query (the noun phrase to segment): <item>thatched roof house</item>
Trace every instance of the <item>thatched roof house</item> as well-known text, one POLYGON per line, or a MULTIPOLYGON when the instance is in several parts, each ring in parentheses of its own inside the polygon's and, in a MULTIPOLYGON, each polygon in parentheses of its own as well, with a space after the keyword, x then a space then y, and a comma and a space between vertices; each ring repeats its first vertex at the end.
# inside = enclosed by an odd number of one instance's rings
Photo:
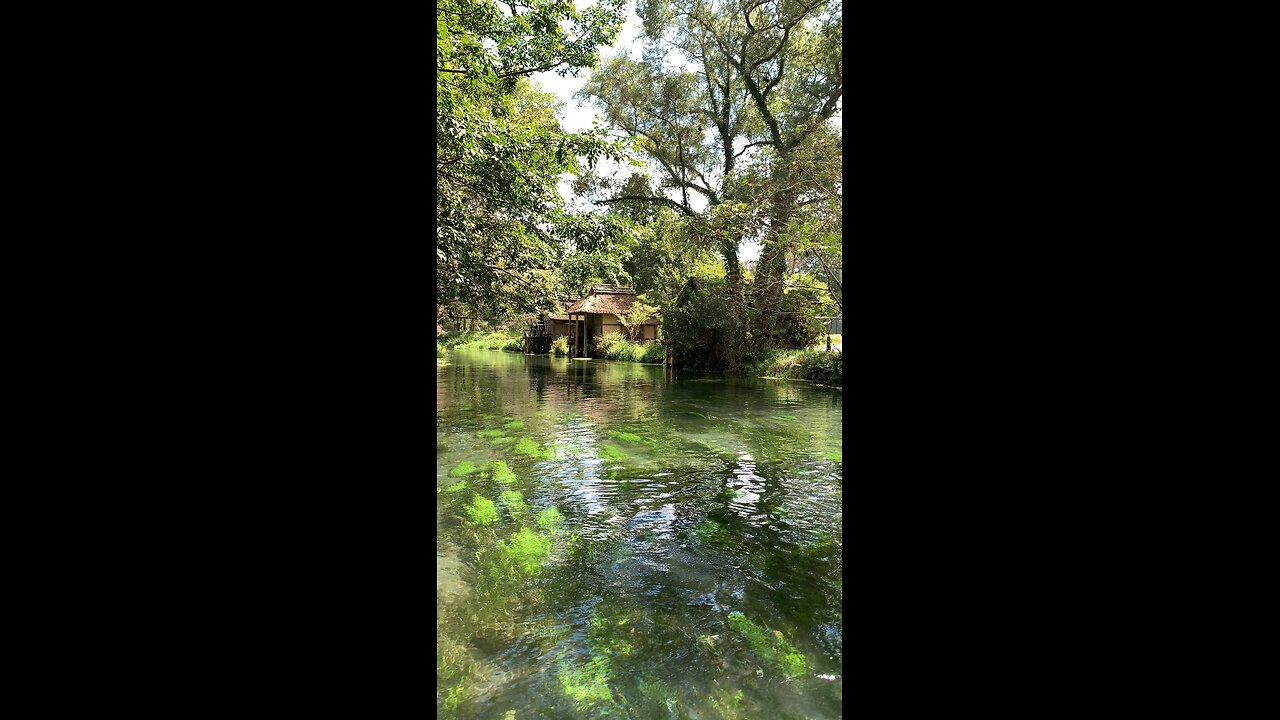
MULTIPOLYGON (((620 318, 630 315, 633 307, 638 298, 634 288, 608 284, 598 284, 592 286, 587 296, 569 303, 563 314, 548 314, 541 316, 533 329, 533 336, 544 335, 553 338, 562 335, 568 339, 572 357, 585 357, 592 353, 594 339, 612 332, 623 332, 623 326, 620 318)), ((660 321, 656 318, 650 318, 643 323, 639 342, 646 343, 656 341, 657 331, 660 321)))

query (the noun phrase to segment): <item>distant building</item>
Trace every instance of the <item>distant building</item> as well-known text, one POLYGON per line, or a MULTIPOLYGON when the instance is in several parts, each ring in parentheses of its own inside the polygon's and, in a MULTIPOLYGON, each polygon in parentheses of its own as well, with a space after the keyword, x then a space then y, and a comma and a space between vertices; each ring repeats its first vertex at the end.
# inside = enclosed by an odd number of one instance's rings
MULTIPOLYGON (((592 285, 587 296, 569 303, 563 313, 541 314, 525 335, 525 345, 528 352, 547 352, 555 338, 564 337, 568 340, 571 358, 594 356, 594 340, 611 332, 623 333, 621 318, 629 315, 638 297, 632 287, 603 284, 592 285)), ((660 320, 651 317, 642 324, 639 342, 648 343, 656 341, 660 320)))

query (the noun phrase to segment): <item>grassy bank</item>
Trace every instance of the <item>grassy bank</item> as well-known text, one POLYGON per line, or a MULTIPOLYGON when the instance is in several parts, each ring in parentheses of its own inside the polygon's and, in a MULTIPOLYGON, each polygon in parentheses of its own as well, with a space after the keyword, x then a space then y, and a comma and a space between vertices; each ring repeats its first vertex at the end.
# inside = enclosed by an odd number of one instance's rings
POLYGON ((456 348, 500 350, 522 351, 522 338, 519 333, 496 331, 465 331, 467 332, 448 333, 437 337, 438 356, 442 345, 446 350, 456 348))
MULTIPOLYGON (((645 363, 662 363, 665 358, 665 347, 659 343, 641 344, 626 340, 620 333, 609 333, 597 339, 596 344, 599 352, 607 359, 645 363)), ((564 348, 567 354, 567 343, 564 348)))
POLYGON ((835 387, 843 387, 842 370, 842 352, 827 352, 820 350, 780 350, 754 366, 754 374, 761 376, 805 380, 835 387))

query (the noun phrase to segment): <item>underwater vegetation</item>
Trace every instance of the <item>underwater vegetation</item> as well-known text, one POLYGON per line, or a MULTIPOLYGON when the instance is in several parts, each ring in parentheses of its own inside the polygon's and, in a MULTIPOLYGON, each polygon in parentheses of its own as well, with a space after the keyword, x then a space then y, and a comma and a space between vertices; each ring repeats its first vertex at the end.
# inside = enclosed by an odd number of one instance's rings
POLYGON ((824 453, 824 458, 831 461, 838 462, 842 463, 842 450, 837 450, 824 453))
POLYGON ((537 525, 552 534, 557 534, 563 523, 563 517, 557 508, 553 506, 545 509, 539 512, 536 517, 536 521, 537 525))
POLYGON ((803 675, 807 670, 808 665, 805 656, 801 653, 778 631, 769 632, 749 619, 740 611, 733 611, 728 614, 728 625, 746 640, 753 653, 788 678, 794 678, 803 675))
POLYGON ((521 430, 525 428, 525 423, 519 420, 514 420, 503 425, 503 427, 509 430, 521 430))
POLYGON ((609 461, 620 462, 625 461, 628 457, 626 454, 619 450, 610 446, 604 446, 597 451, 600 458, 609 461))
POLYGON ((515 438, 504 436, 498 437, 491 440, 491 443, 497 445, 501 445, 515 442, 515 438))
POLYGON ((473 473, 479 468, 469 461, 464 460, 454 467, 449 473, 450 477, 462 477, 473 473))
POLYGON ((613 703, 613 695, 608 685, 612 672, 606 657, 596 657, 580 667, 575 667, 564 661, 559 663, 559 679, 566 694, 573 700, 580 710, 584 710, 592 705, 602 702, 613 703))
POLYGON ((490 500, 478 494, 474 498, 472 503, 465 507, 464 509, 471 522, 484 526, 490 525, 498 521, 498 513, 495 504, 490 500))
POLYGON ((499 502, 503 504, 514 517, 527 511, 527 506, 521 492, 517 490, 508 490, 502 492, 499 496, 499 502))
POLYGON ((462 491, 467 487, 467 483, 465 480, 461 480, 444 488, 443 492, 448 493, 456 493, 462 491))
POLYGON ((504 436, 506 434, 504 430, 496 429, 479 431, 476 436, 483 438, 495 438, 504 436))
POLYGON ((492 479, 499 485, 507 485, 520 482, 518 476, 509 468, 505 462, 496 459, 489 464, 492 479))
POLYGON ((694 529, 694 534, 700 539, 714 545, 719 545, 727 543, 729 539, 728 533, 724 526, 714 520, 708 519, 699 523, 694 529))
POLYGON ((552 455, 551 450, 541 449, 535 441, 525 438, 523 438, 517 441, 513 449, 515 453, 527 455, 531 457, 543 459, 550 459, 552 455))
POLYGON ((508 539, 498 544, 498 549, 504 559, 512 562, 514 566, 528 574, 539 574, 551 552, 551 541, 549 537, 540 534, 527 528, 523 528, 508 539))
POLYGON ((608 435, 613 438, 619 440, 632 443, 642 443, 651 445, 655 444, 655 441, 632 433, 617 431, 613 430, 609 430, 608 435))

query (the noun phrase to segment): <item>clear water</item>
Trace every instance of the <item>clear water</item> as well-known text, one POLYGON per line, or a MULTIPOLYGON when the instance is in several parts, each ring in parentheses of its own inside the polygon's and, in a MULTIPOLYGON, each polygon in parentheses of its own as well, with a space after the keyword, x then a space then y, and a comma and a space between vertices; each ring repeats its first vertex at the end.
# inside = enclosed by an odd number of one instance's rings
POLYGON ((457 718, 835 718, 841 716, 842 393, 794 382, 741 379, 634 364, 455 350, 437 364, 437 714, 457 718))

